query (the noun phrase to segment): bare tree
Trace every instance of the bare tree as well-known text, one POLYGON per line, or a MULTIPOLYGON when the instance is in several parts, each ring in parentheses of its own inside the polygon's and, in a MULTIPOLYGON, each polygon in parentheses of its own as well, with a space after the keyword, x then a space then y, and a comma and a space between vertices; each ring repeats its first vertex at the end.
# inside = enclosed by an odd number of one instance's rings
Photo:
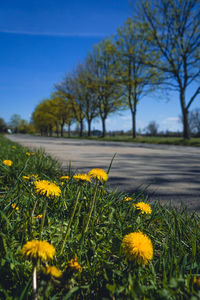
POLYGON ((198 108, 195 109, 189 113, 189 124, 190 130, 191 132, 199 135, 200 133, 200 109, 198 108))
POLYGON ((158 132, 159 124, 158 125, 155 121, 151 121, 147 126, 145 129, 145 131, 148 135, 155 136, 159 133, 158 132))
POLYGON ((181 0, 177 1, 169 0, 154 0, 150 1, 142 0, 138 4, 140 11, 141 23, 148 25, 148 38, 151 43, 151 47, 158 56, 159 54, 159 59, 155 59, 151 51, 148 60, 147 57, 145 63, 159 70, 163 75, 163 83, 167 86, 179 92, 179 99, 182 113, 183 127, 183 134, 184 138, 188 139, 190 135, 189 130, 188 115, 191 105, 200 93, 200 24, 200 0, 181 0), (191 92, 193 89, 192 95, 188 97, 187 93, 189 86, 191 92))

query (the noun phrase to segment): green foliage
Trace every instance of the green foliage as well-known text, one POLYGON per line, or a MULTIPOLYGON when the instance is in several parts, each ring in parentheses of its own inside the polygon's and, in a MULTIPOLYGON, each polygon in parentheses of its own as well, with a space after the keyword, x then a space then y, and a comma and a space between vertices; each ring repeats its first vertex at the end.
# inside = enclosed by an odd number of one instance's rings
POLYGON ((139 201, 149 202, 142 194, 126 195, 122 193, 108 192, 103 184, 94 185, 87 182, 81 184, 75 180, 70 170, 68 171, 69 179, 62 184, 59 178, 63 173, 59 165, 49 157, 40 151, 27 156, 28 150, 1 137, 0 164, 1 169, 0 184, 0 224, 1 228, 0 239, 0 270, 1 274, 0 293, 0 299, 31 299, 32 289, 31 281, 32 273, 32 263, 24 259, 20 252, 23 245, 29 240, 38 239, 41 221, 32 217, 42 213, 45 198, 35 192, 34 179, 27 181, 21 176, 32 174, 38 174, 40 179, 47 179, 55 183, 60 187, 62 194, 60 198, 47 198, 46 216, 42 233, 42 238, 53 244, 56 249, 56 254, 54 260, 51 264, 56 265, 63 273, 62 277, 56 278, 44 274, 40 266, 38 264, 38 293, 39 299, 189 299, 198 299, 200 295, 197 285, 193 284, 193 276, 200 276, 200 219, 198 214, 189 214, 186 208, 177 209, 169 206, 163 207, 158 203, 152 204, 152 213, 149 215, 141 214, 133 205, 139 201), (142 231, 152 240, 154 251, 154 256, 152 261, 149 265, 141 266, 126 259, 121 248, 121 243, 124 235, 135 231, 142 231), (77 271, 66 267, 67 263, 76 256, 82 268, 82 272, 77 271), (84 231, 93 200, 95 200, 87 231, 84 231), (12 167, 7 167, 2 163, 6 158, 13 161, 12 167), (70 221, 70 229, 63 249, 63 241, 70 221), (132 200, 124 201, 125 196, 131 196, 132 200), (15 203, 19 209, 11 207, 15 203), (12 148, 13 144, 17 148, 12 148))
MULTIPOLYGON (((139 135, 135 138, 133 138, 129 135, 116 135, 109 137, 110 136, 103 137, 105 138, 91 137, 85 137, 85 135, 82 139, 100 140, 100 141, 104 140, 105 141, 127 142, 140 143, 158 144, 175 145, 191 146, 200 147, 200 138, 191 138, 188 140, 184 139, 180 137, 164 137, 156 136, 158 137, 152 136, 139 136, 139 135)), ((78 136, 73 136, 70 138, 76 138, 77 140, 78 136)))

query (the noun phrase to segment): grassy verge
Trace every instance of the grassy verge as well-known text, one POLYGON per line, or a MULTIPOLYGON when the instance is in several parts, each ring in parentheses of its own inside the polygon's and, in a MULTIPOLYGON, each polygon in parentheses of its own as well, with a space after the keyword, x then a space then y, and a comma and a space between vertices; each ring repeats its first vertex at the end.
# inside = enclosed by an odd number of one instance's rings
POLYGON ((200 220, 199 215, 188 213, 187 209, 183 207, 179 210, 171 207, 163 207, 157 202, 150 208, 147 200, 141 195, 131 195, 110 193, 106 189, 106 174, 102 171, 98 171, 101 181, 93 175, 92 183, 86 174, 75 177, 69 170, 67 174, 63 174, 59 164, 43 153, 37 151, 33 153, 26 149, 5 139, 0 136, 0 215, 0 270, 1 274, 0 289, 0 299, 32 299, 32 295, 39 299, 194 299, 200 299, 200 220), (12 160, 12 165, 5 161, 12 160), (67 177, 60 179, 61 174, 67 177), (144 233, 145 241, 141 240, 144 233), (37 246, 41 239, 41 246, 37 246))
POLYGON ((114 141, 139 143, 158 144, 176 145, 189 146, 200 147, 200 138, 191 138, 188 140, 186 140, 180 137, 151 137, 139 136, 136 138, 135 139, 129 136, 119 136, 109 137, 107 136, 103 138, 93 137, 86 137, 88 136, 81 137, 77 136, 73 136, 70 138, 81 139, 97 140, 102 141, 109 141, 116 142, 114 141))

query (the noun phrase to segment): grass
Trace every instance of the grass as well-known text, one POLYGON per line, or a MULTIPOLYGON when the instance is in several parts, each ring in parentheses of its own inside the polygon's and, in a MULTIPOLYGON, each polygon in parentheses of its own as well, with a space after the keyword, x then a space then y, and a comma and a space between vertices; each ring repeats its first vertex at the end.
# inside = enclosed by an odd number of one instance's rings
POLYGON ((176 145, 185 146, 189 146, 200 147, 200 138, 191 138, 188 140, 184 139, 180 137, 163 137, 139 136, 135 138, 130 137, 132 136, 121 135, 118 135, 114 136, 107 136, 103 138, 101 137, 89 137, 85 136, 81 137, 77 136, 72 136, 69 138, 82 139, 97 140, 102 141, 121 142, 129 142, 138 143, 157 144, 176 145))
POLYGON ((32 276, 34 265, 37 270, 38 299, 155 299, 200 299, 200 293, 200 236, 200 219, 198 214, 190 214, 184 206, 179 209, 170 206, 162 207, 158 202, 151 206, 151 214, 144 213, 136 208, 135 204, 139 202, 149 203, 143 194, 127 195, 123 193, 107 192, 106 183, 95 180, 91 183, 86 181, 81 182, 74 179, 70 169, 65 175, 59 164, 41 151, 31 151, 0 137, 0 215, 0 270, 1 274, 0 289, 0 299, 32 299, 32 276), (124 236, 130 233, 141 231, 148 236, 153 245, 153 259, 146 265, 138 264, 137 259, 130 261, 123 250, 122 243, 124 236), (53 259, 49 261, 47 265, 54 265, 62 272, 62 276, 58 278, 44 272, 48 262, 38 259, 30 260, 22 256, 21 249, 28 241, 40 239, 40 231, 42 240, 48 241, 55 247, 56 253, 53 259), (27 181, 23 177, 31 174, 38 175, 40 180, 47 180, 61 189, 61 195, 57 197, 47 197, 36 192, 34 176, 27 181), (9 167, 4 164, 3 160, 10 160, 14 163, 9 167), (64 181, 59 180, 61 175, 70 176, 64 181), (72 265, 72 259, 77 259, 76 264, 72 265), (34 218, 39 215, 43 215, 42 219, 34 218), (127 196, 133 198, 125 202, 127 196))

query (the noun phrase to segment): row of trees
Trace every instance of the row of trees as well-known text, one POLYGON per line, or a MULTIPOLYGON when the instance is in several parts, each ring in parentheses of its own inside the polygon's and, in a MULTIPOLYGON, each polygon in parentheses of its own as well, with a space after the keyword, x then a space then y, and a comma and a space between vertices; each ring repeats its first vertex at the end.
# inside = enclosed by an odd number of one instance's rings
MULTIPOLYGON (((39 128, 35 128, 33 123, 22 119, 20 115, 15 114, 11 116, 10 120, 7 124, 2 117, 0 120, 0 133, 5 133, 9 132, 16 133, 26 133, 33 134, 37 132, 39 128)), ((155 121, 150 121, 148 125, 144 129, 139 129, 138 134, 144 134, 152 136, 160 135, 165 136, 180 136, 180 132, 170 132, 168 129, 166 132, 162 131, 159 131, 159 124, 155 121)), ((194 136, 200 136, 200 109, 193 109, 189 114, 189 129, 190 133, 194 136)), ((44 127, 44 131, 40 131, 42 135, 51 135, 55 130, 59 136, 59 123, 54 123, 57 118, 52 118, 52 124, 49 122, 50 125, 46 132, 46 127, 47 118, 44 127), (54 124, 58 124, 57 126, 54 124)), ((70 117, 69 120, 62 120, 60 127, 61 131, 60 133, 62 137, 64 131, 62 126, 64 122, 68 124, 68 135, 69 137, 71 132, 70 128, 72 123, 70 117)), ((131 131, 124 132, 122 129, 121 131, 109 132, 108 134, 112 135, 116 134, 121 135, 130 135, 131 131)), ((44 100, 44 109, 47 103, 46 104, 44 100)), ((67 116, 69 112, 63 115, 67 116)), ((43 113, 43 118, 45 115, 43 113)), ((75 129, 75 134, 77 131, 75 129)), ((45 116, 48 118, 48 115, 45 116)), ((49 117, 51 118, 53 115, 49 117)), ((180 120, 181 122, 181 117, 180 120)))
POLYGON ((200 0, 181 0, 177 1, 167 0, 154 0, 150 1, 139 0, 134 7, 134 17, 128 19, 115 35, 104 40, 95 46, 82 63, 78 64, 75 70, 64 77, 63 81, 55 85, 55 92, 37 106, 33 114, 33 121, 38 130, 43 134, 51 134, 55 126, 58 135, 59 129, 62 136, 64 124, 68 125, 69 131, 71 125, 75 120, 79 123, 80 137, 83 133, 83 124, 85 119, 88 125, 88 135, 91 135, 91 123, 94 118, 100 118, 102 123, 102 136, 106 135, 106 120, 110 114, 122 110, 129 109, 132 117, 132 136, 136 138, 136 122, 137 104, 143 97, 156 90, 160 89, 160 93, 164 90, 169 89, 177 92, 182 113, 183 133, 184 138, 189 138, 190 134, 189 125, 189 111, 192 104, 200 93, 200 0), (187 95, 190 87, 190 97, 187 95))

